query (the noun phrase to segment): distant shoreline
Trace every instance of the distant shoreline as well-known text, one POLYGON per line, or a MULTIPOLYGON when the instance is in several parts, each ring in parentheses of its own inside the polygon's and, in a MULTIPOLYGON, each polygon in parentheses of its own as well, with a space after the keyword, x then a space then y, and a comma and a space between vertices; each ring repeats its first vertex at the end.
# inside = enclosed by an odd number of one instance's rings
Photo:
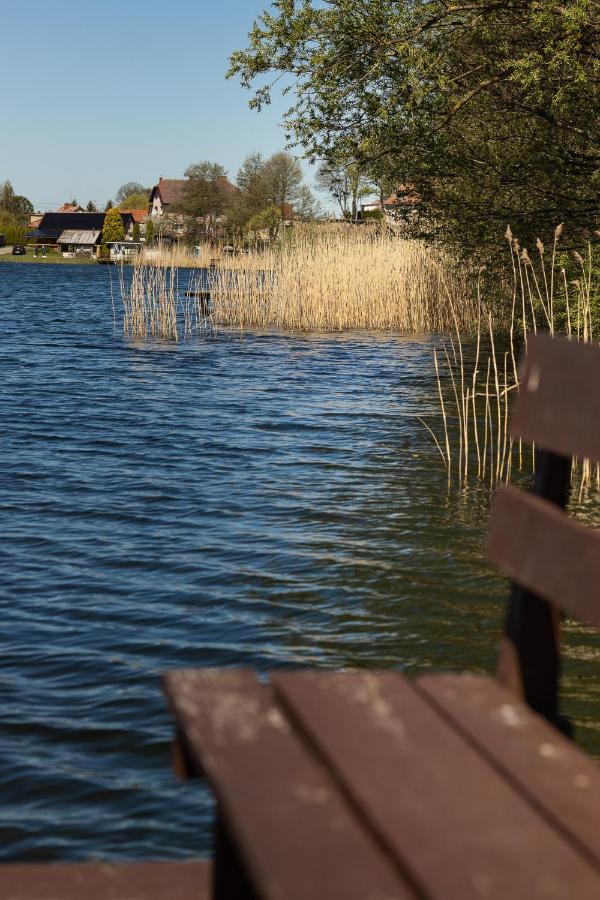
POLYGON ((71 265, 84 266, 99 265, 95 259, 90 259, 64 258, 57 254, 49 254, 46 258, 36 257, 29 253, 24 256, 14 256, 10 253, 0 254, 0 265, 4 263, 14 264, 45 265, 71 265))

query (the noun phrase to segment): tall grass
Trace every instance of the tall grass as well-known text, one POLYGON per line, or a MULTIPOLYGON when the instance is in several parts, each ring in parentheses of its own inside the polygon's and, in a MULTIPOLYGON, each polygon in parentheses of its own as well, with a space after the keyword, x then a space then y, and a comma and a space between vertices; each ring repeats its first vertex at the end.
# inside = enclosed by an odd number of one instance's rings
MULTIPOLYGON (((470 292, 468 274, 439 252, 422 243, 380 233, 376 227, 350 228, 342 226, 298 229, 280 245, 265 252, 254 252, 218 259, 208 275, 211 304, 209 318, 212 327, 226 327, 312 331, 367 330, 387 330, 407 332, 446 331, 456 322, 461 329, 473 332, 477 322, 477 305, 470 292)), ((192 268, 187 290, 196 294, 206 288, 204 273, 195 275, 193 270, 214 260, 209 249, 193 257, 178 249, 161 251, 148 260, 141 256, 134 261, 130 288, 122 273, 121 288, 125 312, 125 331, 140 338, 150 335, 175 338, 193 330, 198 325, 196 308, 175 302, 176 271, 184 266, 192 268)))
POLYGON ((331 230, 316 240, 310 232, 276 250, 259 255, 260 272, 253 264, 237 272, 233 279, 225 269, 217 270, 211 284, 214 318, 218 324, 250 328, 278 328, 304 331, 381 330, 416 332, 446 330, 458 319, 460 327, 471 330, 475 323, 475 305, 470 301, 467 280, 461 271, 440 254, 420 242, 403 240, 365 228, 357 231, 331 230), (457 311, 453 315, 450 296, 457 311))
POLYGON ((126 270, 122 265, 119 269, 119 281, 121 297, 123 305, 123 330, 127 336, 139 339, 158 337, 173 340, 179 340, 181 325, 179 290, 179 270, 175 267, 148 266, 135 261, 133 265, 126 270), (126 279, 131 272, 131 281, 126 279))
MULTIPOLYGON (((443 427, 441 435, 436 435, 426 423, 447 469, 448 479, 465 485, 473 475, 492 486, 510 480, 515 467, 522 471, 534 465, 535 453, 514 442, 509 433, 509 408, 512 397, 519 389, 518 357, 526 350, 529 336, 542 329, 553 334, 559 331, 575 341, 597 341, 594 297, 599 287, 595 285, 593 249, 590 245, 585 258, 579 253, 572 254, 568 264, 571 271, 569 276, 558 247, 562 229, 560 225, 555 231, 550 252, 538 239, 533 260, 508 229, 507 234, 513 278, 509 304, 499 304, 510 312, 505 322, 495 323, 489 306, 481 296, 480 279, 477 288, 477 326, 474 339, 467 343, 457 315, 450 336, 434 354, 434 365, 443 427)), ((600 488, 600 467, 584 459, 575 468, 581 490, 593 483, 600 488)), ((454 309, 452 298, 448 295, 449 302, 454 309)))

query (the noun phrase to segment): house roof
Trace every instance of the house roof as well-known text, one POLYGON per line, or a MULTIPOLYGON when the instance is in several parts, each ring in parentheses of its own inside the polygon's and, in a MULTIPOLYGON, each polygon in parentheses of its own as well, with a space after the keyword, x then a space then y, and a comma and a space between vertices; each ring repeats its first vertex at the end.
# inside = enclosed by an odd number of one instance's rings
MULTIPOLYGON (((150 196, 150 204, 158 193, 162 205, 178 205, 184 199, 185 189, 189 182, 188 179, 165 179, 161 177, 158 184, 153 187, 150 196)), ((216 180, 220 187, 224 190, 230 193, 238 192, 239 188, 232 184, 226 176, 219 176, 216 180)))
MULTIPOLYGON (((104 224, 105 212, 95 213, 82 212, 66 213, 51 212, 53 213, 45 213, 36 230, 29 236, 42 238, 48 240, 55 240, 65 231, 81 231, 102 230, 104 224)), ((127 231, 131 225, 133 220, 130 213, 120 212, 125 230, 127 231)))
POLYGON ((157 192, 160 198, 162 205, 177 205, 183 198, 184 191, 187 183, 187 179, 165 179, 161 178, 158 184, 152 190, 150 200, 154 199, 157 192))
POLYGON ((101 230, 65 230, 59 237, 57 243, 64 244, 77 244, 90 246, 96 244, 101 235, 101 230))
POLYGON ((384 202, 384 206, 412 206, 418 204, 421 198, 415 188, 414 184, 401 184, 384 202))
POLYGON ((56 212, 63 213, 73 213, 83 211, 83 208, 77 204, 64 203, 63 205, 56 210, 56 212))
POLYGON ((145 220, 148 216, 148 209, 121 209, 120 212, 131 215, 134 222, 138 224, 145 220))

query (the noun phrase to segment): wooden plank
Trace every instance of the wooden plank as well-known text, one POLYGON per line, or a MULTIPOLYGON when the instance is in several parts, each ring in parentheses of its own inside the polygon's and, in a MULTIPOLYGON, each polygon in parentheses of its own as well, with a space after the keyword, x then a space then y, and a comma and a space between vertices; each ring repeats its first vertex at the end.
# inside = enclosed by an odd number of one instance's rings
MULTIPOLYGON (((496 676, 501 683, 565 733, 570 732, 570 722, 560 714, 559 706, 561 613, 557 608, 520 585, 513 583, 507 606, 505 631, 501 641, 496 676)), ((535 476, 533 492, 561 509, 565 509, 569 497, 571 477, 571 460, 539 449, 536 454, 535 476)))
POLYGON ((165 689, 187 749, 188 759, 209 778, 231 836, 259 895, 266 900, 386 900, 410 900, 415 896, 390 860, 361 825, 321 763, 316 760, 282 714, 268 685, 261 685, 250 672, 238 670, 173 671, 165 677, 165 689))
POLYGON ((410 873, 415 884, 429 900, 519 900, 599 898, 600 876, 501 776, 399 673, 281 673, 272 677, 278 693, 337 774, 345 790, 382 841, 410 873))
POLYGON ((159 862, 118 864, 106 863, 60 864, 56 863, 24 865, 18 864, 0 864, 0 900, 211 900, 211 864, 207 861, 196 860, 182 862, 159 862))
POLYGON ((528 339, 527 356, 521 370, 521 386, 511 421, 511 434, 562 456, 586 457, 600 462, 600 346, 593 344, 586 344, 561 338, 554 338, 540 334, 528 339))
POLYGON ((600 871, 600 770, 595 762, 523 704, 519 703, 492 678, 470 675, 431 675, 416 680, 417 687, 477 745, 509 779, 541 809, 556 829, 566 834, 600 871))
POLYGON ((498 490, 492 514, 492 521, 487 557, 514 581, 580 619, 600 626, 600 530, 591 529, 570 518, 548 501, 510 486, 504 486, 498 490))

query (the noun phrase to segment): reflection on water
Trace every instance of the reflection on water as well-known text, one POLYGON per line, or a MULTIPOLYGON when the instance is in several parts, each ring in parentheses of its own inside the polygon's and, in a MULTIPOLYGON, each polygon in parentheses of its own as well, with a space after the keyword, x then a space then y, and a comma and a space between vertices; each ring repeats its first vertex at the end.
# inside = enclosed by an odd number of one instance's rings
MULTIPOLYGON (((201 785, 178 785, 168 768, 171 727, 160 690, 159 674, 172 666, 250 665, 263 670, 291 665, 399 667, 411 674, 433 667, 487 671, 493 667, 506 587, 481 559, 490 498, 481 487, 448 496, 445 472, 418 415, 437 414, 430 338, 363 335, 219 335, 179 344, 131 344, 113 330, 108 271, 99 268, 8 266, 0 270, 3 467, 0 474, 5 540, 0 548, 4 625, 1 635, 3 722, 0 734, 0 856, 5 859, 175 857, 209 850, 210 799, 201 785)), ((598 753, 598 644, 586 629, 568 626, 567 707, 579 721, 584 745, 598 753)))

